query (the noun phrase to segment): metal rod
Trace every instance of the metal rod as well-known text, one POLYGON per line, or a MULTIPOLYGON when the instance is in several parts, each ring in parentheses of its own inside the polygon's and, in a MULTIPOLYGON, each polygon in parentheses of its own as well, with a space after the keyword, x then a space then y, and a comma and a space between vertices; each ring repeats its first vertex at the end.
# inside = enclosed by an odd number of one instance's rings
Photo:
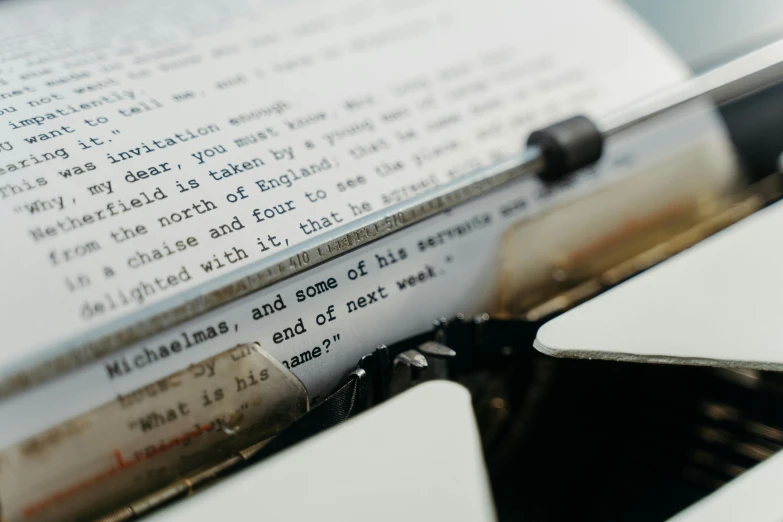
POLYGON ((716 104, 720 105, 762 89, 783 80, 783 39, 775 42, 711 70, 632 105, 625 107, 598 120, 597 125, 604 139, 608 138, 655 117, 698 99, 708 99, 716 104))

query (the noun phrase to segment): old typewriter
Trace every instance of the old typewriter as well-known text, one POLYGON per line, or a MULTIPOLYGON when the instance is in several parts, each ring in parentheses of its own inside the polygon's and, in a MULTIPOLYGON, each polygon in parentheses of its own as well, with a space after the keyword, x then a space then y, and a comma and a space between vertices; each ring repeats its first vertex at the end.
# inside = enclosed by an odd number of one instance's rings
MULTIPOLYGON (((489 164, 469 158, 451 167, 445 181, 434 174, 383 193, 383 207, 356 198, 345 205, 355 218, 347 223, 334 211, 298 223, 305 240, 292 245, 270 226, 327 197, 324 189, 236 214, 210 230, 212 240, 233 237, 251 224, 260 228, 252 242, 264 257, 126 317, 65 340, 50 352, 25 354, 0 369, 0 521, 288 519, 419 520, 639 521, 772 520, 783 512, 761 486, 782 478, 773 456, 783 448, 783 358, 776 351, 775 297, 776 227, 783 187, 783 43, 770 36, 766 45, 715 45, 729 54, 697 65, 697 75, 601 115, 563 114, 527 136, 515 156, 495 151, 489 164), (428 290, 448 273, 460 291, 428 290), (426 262, 398 271, 410 258, 427 253, 426 262), (501 220, 505 230, 488 233, 501 220)), ((269 162, 294 160, 294 148, 269 149, 270 157, 257 157, 178 182, 172 191, 143 187, 138 198, 106 204, 72 229, 197 189, 243 178, 214 204, 211 199, 156 218, 163 229, 249 198, 252 189, 268 197, 334 174, 343 159, 324 155, 300 168, 265 173, 269 162)), ((145 306, 174 286, 187 286, 196 271, 184 264, 167 278, 138 282, 128 292, 107 293, 79 308, 89 321, 122 307, 145 306)), ((230 117, 238 150, 274 143, 282 132, 271 124, 251 135, 248 128, 297 106, 280 99, 230 117)), ((357 54, 437 29, 452 30, 456 14, 432 9, 437 14, 352 41, 357 54)), ((104 155, 112 165, 223 132, 215 123, 104 155)), ((194 251, 205 238, 172 241, 161 235, 162 248, 134 250, 126 263, 133 270, 194 251)), ((345 171, 332 191, 360 194, 371 176, 386 180, 408 167, 390 161, 345 171)), ((301 55, 276 64, 273 72, 258 70, 217 82, 216 92, 311 66, 312 57, 301 55)), ((85 111, 117 103, 134 103, 118 113, 127 119, 168 106, 129 90, 80 108, 85 111)), ((321 135, 328 146, 377 130, 369 118, 321 135)), ((123 180, 135 188, 176 170, 161 162, 158 167, 129 170, 123 180)), ((248 253, 237 245, 199 265, 206 272, 246 260, 248 253)), ((456 147, 453 141, 408 156, 421 171, 456 147)), ((101 249, 87 243, 49 255, 56 268, 101 249)), ((345 149, 358 162, 390 147, 389 137, 345 149)), ((286 132, 299 132, 335 115, 312 111, 305 117, 287 120, 286 132)), ((327 17, 294 26, 297 38, 332 29, 327 17)), ((117 244, 147 236, 149 223, 115 231, 117 244)), ((162 52, 136 56, 131 78, 144 78, 144 63, 171 58, 162 52)), ((2 176, 33 163, 68 160, 63 153, 26 157, 2 176)), ((453 99, 488 87, 475 81, 446 93, 453 99)), ((13 133, 42 123, 7 114, 13 133)), ((196 165, 227 151, 216 146, 191 155, 196 165)), ((348 113, 374 104, 370 95, 343 102, 348 113)), ((201 61, 180 56, 158 68, 167 72, 201 61)), ((362 23, 369 14, 345 6, 345 25, 362 23)), ((400 97, 427 84, 417 79, 394 86, 400 97)), ((451 115, 427 123, 432 133, 463 118, 451 115)), ((65 279, 72 293, 94 284, 81 276, 65 279)), ((253 49, 275 44, 271 33, 252 36, 253 49)), ((112 142, 109 136, 80 142, 81 152, 112 142)), ((38 189, 8 184, 2 199, 38 189)), ((386 124, 407 115, 401 108, 378 115, 386 124)), ((558 75, 536 84, 540 92, 557 89, 558 75)), ((214 61, 237 52, 229 45, 212 49, 214 61)), ((468 74, 457 65, 442 72, 445 81, 468 74)), ((508 59, 503 51, 487 54, 487 68, 508 59)), ((177 103, 207 95, 182 90, 172 99, 177 103)), ((501 103, 492 100, 471 108, 475 117, 501 103)), ((111 184, 90 186, 90 198, 112 191, 111 184)), ((411 129, 394 131, 400 143, 416 139, 411 129)), ((343 56, 336 46, 322 49, 325 61, 343 56)), ((35 242, 70 230, 44 228, 35 242)), ((655 7, 634 6, 656 25, 655 7)), ((14 146, 0 135, 0 154, 12 153, 14 146)), ((547 57, 518 69, 551 67, 547 57)), ((514 117, 526 125, 538 120, 524 113, 514 117)), ((572 95, 576 106, 591 93, 579 91, 572 95)), ((8 100, 36 90, 7 91, 8 100)), ((438 104, 426 97, 417 111, 438 104)), ((394 17, 407 8, 385 6, 394 17)), ((479 139, 500 132, 487 126, 479 139)), ((189 176, 196 167, 175 165, 189 176)), ((319 148, 304 139, 301 150, 319 148)))

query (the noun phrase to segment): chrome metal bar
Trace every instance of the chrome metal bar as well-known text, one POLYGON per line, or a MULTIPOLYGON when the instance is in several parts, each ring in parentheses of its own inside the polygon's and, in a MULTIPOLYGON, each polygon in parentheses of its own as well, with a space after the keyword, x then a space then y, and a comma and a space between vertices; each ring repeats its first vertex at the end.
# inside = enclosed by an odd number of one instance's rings
POLYGON ((598 120, 597 125, 604 139, 608 138, 655 117, 698 99, 706 99, 720 105, 767 87, 783 80, 783 40, 780 40, 695 77, 690 80, 647 98, 638 103, 620 109, 598 120))

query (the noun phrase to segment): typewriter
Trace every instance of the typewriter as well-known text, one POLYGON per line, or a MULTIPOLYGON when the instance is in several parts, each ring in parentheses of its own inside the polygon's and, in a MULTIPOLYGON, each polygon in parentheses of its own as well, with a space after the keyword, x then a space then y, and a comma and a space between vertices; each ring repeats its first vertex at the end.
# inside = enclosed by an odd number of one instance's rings
MULTIPOLYGON (((692 79, 635 40, 633 15, 606 2, 583 8, 563 0, 575 11, 562 22, 573 31, 582 8, 643 50, 652 65, 680 80, 607 112, 570 113, 596 96, 587 79, 611 69, 581 70, 556 51, 519 63, 509 48, 488 45, 477 57, 484 79, 455 55, 434 75, 391 80, 383 94, 354 93, 319 69, 322 83, 301 75, 316 63, 346 76, 360 68, 371 78, 401 56, 419 68, 406 39, 447 37, 467 41, 459 29, 498 21, 505 4, 484 9, 366 3, 315 7, 307 22, 280 7, 280 32, 255 33, 243 24, 268 23, 264 14, 243 2, 223 13, 201 6, 182 19, 182 4, 160 7, 162 21, 205 44, 182 43, 175 34, 143 36, 147 52, 129 35, 114 40, 96 27, 112 51, 56 56, 61 35, 39 28, 46 56, 22 75, 0 60, 0 118, 9 118, 8 139, 0 134, 0 160, 35 142, 19 136, 33 127, 36 141, 60 140, 54 152, 34 151, 0 169, 0 198, 17 204, 1 210, 35 219, 68 209, 85 195, 27 200, 29 194, 105 172, 122 174, 84 187, 95 202, 122 186, 118 198, 56 227, 37 222, 32 244, 78 235, 120 215, 110 236, 121 254, 129 285, 78 302, 79 317, 61 321, 63 335, 50 335, 36 322, 3 325, 31 340, 0 365, 0 520, 170 521, 259 518, 531 520, 773 520, 774 494, 759 486, 779 479, 774 456, 783 446, 783 360, 775 350, 775 278, 761 291, 778 258, 772 237, 782 193, 783 41, 755 36, 712 42, 709 54, 672 28, 676 14, 640 1, 631 3, 697 70, 692 79), (85 130, 117 128, 63 145, 74 130, 38 127, 83 111, 85 130), (466 121, 475 122, 474 148, 484 155, 462 154, 459 130, 449 139, 420 141, 466 121), (291 36, 294 51, 260 65, 241 56, 243 45, 263 53, 291 36), (98 95, 116 80, 87 80, 97 73, 114 74, 132 56, 131 88, 98 95), (545 101, 496 124, 480 118, 532 96, 545 101), (189 87, 197 75, 185 71, 206 61, 221 77, 205 91, 189 87), (72 84, 81 104, 68 101, 74 113, 48 109, 64 99, 38 92, 72 84), (340 96, 339 111, 297 105, 320 90, 340 96), (255 100, 254 85, 286 77, 280 99, 255 100), (42 163, 64 169, 21 185, 17 171, 42 163), (518 152, 509 155, 497 137, 533 126, 518 152), (155 133, 164 120, 143 120, 165 111, 175 112, 178 134, 155 133), (344 46, 316 44, 328 31, 357 32, 344 46), (48 61, 68 69, 87 68, 51 79, 48 61), (184 260, 214 243, 221 246, 208 259, 184 260), (66 147, 78 162, 100 150, 100 159, 73 168, 66 147), (203 96, 217 101, 190 112, 183 109, 203 96), (142 83, 173 70, 176 82, 142 83), (198 193, 191 206, 163 206, 198 193), (228 44, 220 39, 235 32, 248 39, 228 44), (496 96, 488 78, 510 88, 496 96), (153 165, 145 157, 179 154, 153 165), (421 111, 419 126, 400 123, 421 111), (160 266, 172 269, 160 278, 149 275, 160 266), (219 212, 221 221, 192 225, 219 212), (146 212, 137 224, 118 220, 146 212), (516 77, 538 78, 519 88, 516 77), (388 159, 399 146, 405 160, 388 159), (25 88, 8 87, 14 74, 25 88), (748 265, 738 251, 760 261, 748 265), (209 30, 198 20, 215 17, 209 30)), ((108 249, 86 239, 46 258, 64 276, 69 296, 98 286, 96 272, 74 274, 65 270, 108 249)), ((0 43, 7 63, 19 64, 32 26, 0 43)), ((140 29, 156 6, 147 3, 128 15, 140 29)), ((8 277, 5 316, 14 316, 14 277, 8 277)), ((47 17, 96 6, 48 5, 47 17)), ((14 3, 8 11, 19 24, 32 12, 14 3)), ((65 317, 66 304, 33 305, 65 317)), ((614 40, 579 52, 618 48, 614 40)), ((101 279, 116 277, 106 261, 101 279)))

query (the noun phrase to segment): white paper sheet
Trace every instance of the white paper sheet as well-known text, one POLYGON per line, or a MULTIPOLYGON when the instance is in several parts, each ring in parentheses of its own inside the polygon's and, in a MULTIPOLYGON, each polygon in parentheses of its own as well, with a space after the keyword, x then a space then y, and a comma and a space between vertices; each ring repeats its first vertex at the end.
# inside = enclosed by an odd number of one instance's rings
POLYGON ((0 354, 0 367, 161 299, 192 288, 210 278, 312 236, 315 228, 333 226, 446 181, 470 168, 517 151, 531 126, 583 109, 596 115, 681 79, 685 73, 649 33, 620 8, 608 2, 351 2, 303 2, 255 6, 256 2, 134 2, 108 8, 102 2, 38 2, 3 4, 0 26, 8 50, 0 67, 0 143, 0 224, 2 257, 0 329, 6 342, 0 354))
MULTIPOLYGON (((195 289, 214 274, 251 261, 313 236, 311 220, 326 228, 423 191, 518 150, 527 132, 540 124, 578 112, 600 115, 686 77, 685 69, 633 15, 614 2, 563 0, 547 2, 313 2, 256 7, 252 4, 136 3, 84 12, 86 4, 42 1, 1 5, 0 28, 15 50, 0 64, 1 94, 29 85, 32 90, 0 100, 18 111, 0 113, 2 129, 0 167, 63 148, 69 154, 0 174, 0 185, 46 178, 46 184, 0 199, 2 274, 0 378, 63 350, 63 343, 164 299, 195 289), (21 124, 58 107, 90 104, 78 113, 21 124), (65 233, 56 221, 88 214, 94 218, 65 233), (33 143, 24 140, 65 126, 74 131, 33 143), (175 252, 152 260, 165 241, 175 252), (64 97, 33 106, 28 102, 54 94, 64 97), (69 15, 69 24, 53 23, 69 15)), ((627 176, 670 147, 708 152, 729 150, 722 130, 709 115, 694 124, 680 126, 653 141, 610 144, 603 169, 577 177, 570 185, 552 193, 532 179, 424 223, 379 249, 372 246, 158 336, 0 404, 0 418, 16 420, 0 437, 3 446, 240 342, 257 341, 294 371, 317 401, 368 349, 427 329, 433 317, 475 312, 490 303, 499 283, 495 270, 502 232, 508 224, 627 176)), ((719 178, 729 180, 730 167, 719 178)))

